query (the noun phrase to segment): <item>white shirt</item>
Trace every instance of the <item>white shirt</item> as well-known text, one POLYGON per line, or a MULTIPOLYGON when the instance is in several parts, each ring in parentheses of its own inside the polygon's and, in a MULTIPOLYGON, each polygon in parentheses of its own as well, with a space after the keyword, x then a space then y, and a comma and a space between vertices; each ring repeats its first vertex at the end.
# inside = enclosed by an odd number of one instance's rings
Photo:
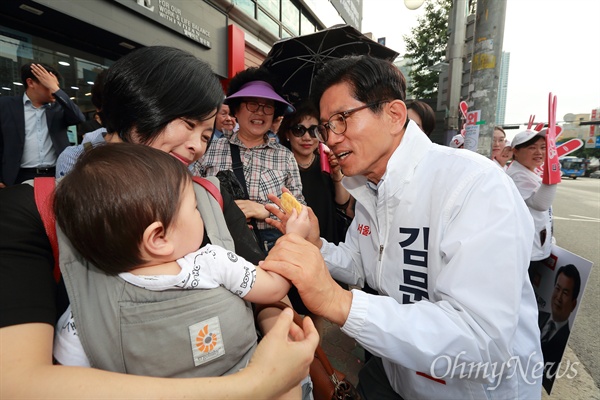
POLYGON ((38 108, 34 107, 26 92, 23 97, 25 124, 25 139, 23 153, 21 160, 21 168, 40 168, 51 167, 55 165, 57 157, 48 129, 46 116, 45 112, 49 105, 45 104, 38 108))

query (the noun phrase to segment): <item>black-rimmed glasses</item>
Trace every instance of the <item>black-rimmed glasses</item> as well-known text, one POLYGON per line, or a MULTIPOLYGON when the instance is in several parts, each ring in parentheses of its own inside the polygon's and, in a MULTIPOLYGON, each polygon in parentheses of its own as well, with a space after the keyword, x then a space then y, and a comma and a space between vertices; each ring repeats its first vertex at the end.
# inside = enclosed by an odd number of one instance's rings
POLYGON ((329 130, 338 135, 341 135, 345 133, 347 128, 347 124, 346 119, 354 113, 372 106, 378 105, 382 103, 388 102, 391 100, 382 100, 370 103, 369 103, 362 106, 345 111, 333 114, 326 123, 318 126, 318 131, 324 142, 328 141, 328 136, 329 130))
POLYGON ((253 101, 244 101, 246 108, 249 112, 255 113, 259 111, 258 110, 262 108, 263 113, 266 115, 273 115, 276 108, 272 105, 261 103, 260 103, 253 101))
POLYGON ((292 135, 299 138, 305 135, 306 132, 308 132, 310 137, 318 139, 319 141, 323 141, 319 133, 318 129, 318 125, 313 125, 309 127, 308 128, 300 124, 293 126, 290 129, 290 133, 291 131, 292 135))

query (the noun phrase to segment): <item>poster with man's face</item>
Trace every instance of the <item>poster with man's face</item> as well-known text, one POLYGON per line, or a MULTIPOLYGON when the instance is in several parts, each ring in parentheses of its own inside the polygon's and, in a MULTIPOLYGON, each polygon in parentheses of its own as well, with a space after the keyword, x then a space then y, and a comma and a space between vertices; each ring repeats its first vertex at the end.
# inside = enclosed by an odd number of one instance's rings
POLYGON ((555 379, 561 377, 570 366, 561 364, 563 354, 567 344, 591 269, 593 263, 555 245, 554 244, 550 258, 529 268, 529 274, 537 300, 539 313, 538 322, 542 352, 544 359, 544 368, 543 385, 549 395, 555 379))

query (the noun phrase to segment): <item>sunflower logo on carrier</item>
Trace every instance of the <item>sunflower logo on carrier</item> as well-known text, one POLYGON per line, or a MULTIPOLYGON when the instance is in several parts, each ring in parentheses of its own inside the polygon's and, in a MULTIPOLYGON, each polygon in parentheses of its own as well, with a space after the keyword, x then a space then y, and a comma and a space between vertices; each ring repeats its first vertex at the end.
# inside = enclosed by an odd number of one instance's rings
POLYGON ((205 325, 198 333, 196 340, 196 346, 198 350, 204 353, 207 353, 213 350, 217 344, 217 335, 209 330, 209 326, 205 325))
POLYGON ((189 326, 189 334, 193 357, 195 366, 199 366, 220 357, 225 354, 225 351, 222 334, 218 317, 213 317, 189 326))

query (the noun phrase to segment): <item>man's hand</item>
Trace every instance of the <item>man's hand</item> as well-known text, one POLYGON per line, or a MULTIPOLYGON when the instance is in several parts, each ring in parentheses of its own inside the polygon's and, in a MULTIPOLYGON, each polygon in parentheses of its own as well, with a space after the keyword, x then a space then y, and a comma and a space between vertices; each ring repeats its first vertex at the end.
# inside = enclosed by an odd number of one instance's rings
POLYGON ((332 322, 342 326, 345 322, 349 314, 352 301, 352 293, 339 286, 330 275, 320 251, 310 243, 294 233, 290 233, 278 239, 277 243, 271 250, 265 261, 260 263, 261 268, 278 273, 291 281, 296 287, 304 303, 311 312, 324 317, 332 322))
MULTIPOLYGON (((268 199, 275 204, 266 204, 264 207, 267 211, 276 216, 280 220, 276 220, 271 218, 266 218, 265 222, 277 229, 284 234, 287 234, 286 228, 287 222, 291 215, 285 213, 281 205, 281 201, 275 194, 268 194, 268 199)), ((308 216, 311 228, 306 239, 307 240, 319 248, 323 245, 320 238, 319 222, 318 219, 310 207, 306 207, 308 211, 308 216)), ((290 191, 284 188, 284 191, 290 191)))
POLYGON ((58 80, 56 76, 48 71, 42 66, 38 64, 31 64, 31 70, 34 76, 37 78, 41 85, 45 87, 51 91, 51 93, 56 93, 60 88, 58 84, 58 80))

